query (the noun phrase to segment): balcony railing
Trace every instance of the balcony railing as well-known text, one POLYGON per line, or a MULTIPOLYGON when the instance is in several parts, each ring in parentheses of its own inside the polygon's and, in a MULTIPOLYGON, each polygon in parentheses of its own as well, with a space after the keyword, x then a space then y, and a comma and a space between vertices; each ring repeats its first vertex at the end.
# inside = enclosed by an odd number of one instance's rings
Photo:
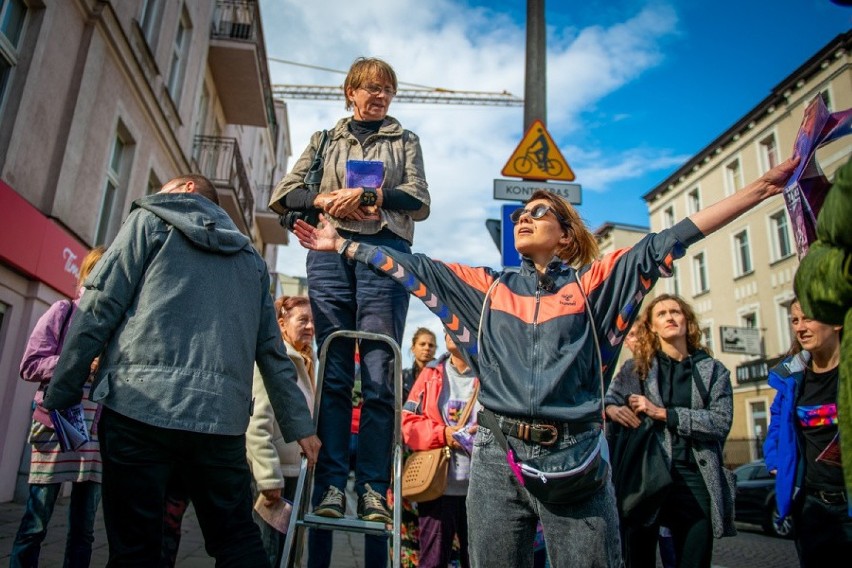
POLYGON ((267 120, 272 136, 273 143, 277 144, 278 126, 275 114, 271 84, 269 74, 259 8, 257 0, 217 0, 212 23, 211 38, 222 40, 248 42, 254 44, 256 49, 266 109, 267 120))
POLYGON ((200 173, 210 179, 218 189, 232 190, 245 227, 249 234, 253 225, 255 202, 248 177, 238 144, 235 138, 199 135, 195 137, 193 152, 193 158, 200 173))

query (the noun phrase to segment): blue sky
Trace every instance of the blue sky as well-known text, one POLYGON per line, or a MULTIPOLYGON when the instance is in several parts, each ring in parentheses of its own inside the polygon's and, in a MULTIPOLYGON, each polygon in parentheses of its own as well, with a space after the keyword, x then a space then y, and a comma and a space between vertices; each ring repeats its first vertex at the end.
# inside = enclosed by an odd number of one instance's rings
MULTIPOLYGON (((827 0, 779 0, 771 3, 752 0, 705 2, 681 0, 643 2, 626 0, 550 1, 546 1, 547 45, 547 127, 583 187, 582 216, 592 230, 607 221, 648 225, 647 208, 640 197, 729 127, 770 93, 771 89, 837 35, 851 29, 852 8, 838 6, 827 0)), ((394 66, 400 81, 453 89, 524 92, 525 2, 502 0, 383 0, 354 4, 346 0, 325 0, 310 3, 293 0, 261 0, 268 56, 346 71, 354 58, 363 55, 382 57, 394 66)), ((432 215, 416 228, 414 249, 441 260, 500 267, 500 256, 485 229, 485 218, 497 218, 502 202, 493 200, 492 184, 523 135, 523 108, 393 104, 389 112, 421 137, 432 201, 432 215)), ((288 107, 295 161, 312 133, 346 115, 342 102, 290 100, 288 107)), ((341 85, 342 75, 269 62, 273 83, 341 85)), ((304 276, 304 252, 295 244, 282 249, 279 272, 304 276)), ((414 301, 410 311, 404 348, 418 324, 440 331, 435 318, 414 301)))

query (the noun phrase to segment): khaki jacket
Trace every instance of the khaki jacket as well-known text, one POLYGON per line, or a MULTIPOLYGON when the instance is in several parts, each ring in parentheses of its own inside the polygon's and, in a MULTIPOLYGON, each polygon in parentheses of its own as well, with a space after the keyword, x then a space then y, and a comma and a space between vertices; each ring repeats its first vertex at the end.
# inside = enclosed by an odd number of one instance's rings
MULTIPOLYGON (((346 187, 346 161, 351 160, 381 161, 384 165, 384 179, 382 187, 400 189, 421 201, 423 205, 416 211, 397 211, 380 208, 380 221, 353 221, 329 217, 336 228, 363 234, 375 234, 385 227, 408 242, 413 243, 414 222, 426 219, 430 212, 430 197, 424 171, 422 151, 417 135, 403 128, 397 120, 388 116, 378 132, 368 137, 362 146, 348 128, 353 117, 342 118, 329 133, 329 138, 324 155, 325 159, 320 192, 325 193, 346 187)), ((274 188, 269 205, 270 209, 280 214, 286 213, 286 209, 279 201, 292 190, 304 186, 304 177, 310 167, 319 144, 321 132, 316 132, 311 138, 310 142, 291 170, 274 188)))

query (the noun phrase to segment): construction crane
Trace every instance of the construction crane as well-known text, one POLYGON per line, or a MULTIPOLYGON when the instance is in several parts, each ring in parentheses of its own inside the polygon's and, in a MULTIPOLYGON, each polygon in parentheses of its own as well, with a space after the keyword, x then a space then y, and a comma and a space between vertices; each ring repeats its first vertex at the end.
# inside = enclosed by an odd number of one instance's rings
MULTIPOLYGON (((516 96, 506 91, 498 92, 453 90, 400 82, 399 85, 408 85, 408 89, 404 87, 398 88, 394 103, 423 103, 459 105, 524 106, 524 99, 516 96)), ((290 85, 276 84, 272 86, 273 97, 284 99, 334 100, 343 100, 342 86, 290 85)), ((341 74, 347 74, 342 71, 270 57, 270 61, 341 74)))
MULTIPOLYGON (((437 88, 432 89, 418 88, 399 88, 394 99, 394 103, 422 103, 470 105, 513 106, 523 106, 524 100, 507 92, 459 91, 437 88)), ((320 100, 344 100, 341 86, 282 85, 272 85, 273 96, 285 99, 290 98, 320 100)))

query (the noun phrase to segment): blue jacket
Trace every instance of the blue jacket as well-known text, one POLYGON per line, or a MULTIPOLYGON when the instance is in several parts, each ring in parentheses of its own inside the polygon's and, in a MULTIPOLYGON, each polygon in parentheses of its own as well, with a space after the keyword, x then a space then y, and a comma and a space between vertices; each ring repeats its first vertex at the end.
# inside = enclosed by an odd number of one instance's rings
POLYGON ((779 522, 790 514, 793 501, 801 486, 804 471, 796 426, 796 414, 795 410, 799 389, 804 377, 804 371, 810 358, 810 353, 803 351, 798 354, 786 358, 769 372, 768 384, 777 391, 770 409, 770 422, 767 435, 763 445, 765 464, 769 471, 775 471, 776 504, 779 515, 779 522))
POLYGON ((97 377, 92 388, 92 399, 120 414, 156 427, 211 434, 244 435, 252 408, 252 378, 256 360, 285 440, 292 441, 314 433, 313 423, 293 365, 286 352, 276 320, 266 264, 245 235, 241 234, 223 209, 198 194, 156 194, 136 200, 117 237, 85 282, 86 292, 68 330, 66 341, 44 401, 46 409, 65 408, 79 401, 92 359, 101 354, 97 377))

